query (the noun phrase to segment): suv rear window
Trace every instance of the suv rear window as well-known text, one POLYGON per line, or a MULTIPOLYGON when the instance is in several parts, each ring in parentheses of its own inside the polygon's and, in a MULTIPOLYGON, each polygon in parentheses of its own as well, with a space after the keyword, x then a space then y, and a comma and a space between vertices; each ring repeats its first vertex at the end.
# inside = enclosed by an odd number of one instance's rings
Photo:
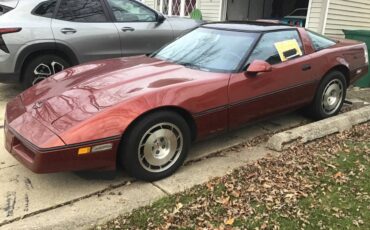
POLYGON ((7 6, 1 5, 0 6, 0 15, 2 15, 8 12, 14 8, 12 8, 7 6))
POLYGON ((57 1, 58 0, 51 0, 40 3, 35 9, 34 9, 32 13, 35 15, 41 16, 43 17, 52 18, 54 13, 57 1))
POLYGON ((59 7, 56 17, 57 19, 62 20, 76 22, 106 22, 107 20, 106 16, 104 12, 103 7, 100 0, 62 0, 59 7))

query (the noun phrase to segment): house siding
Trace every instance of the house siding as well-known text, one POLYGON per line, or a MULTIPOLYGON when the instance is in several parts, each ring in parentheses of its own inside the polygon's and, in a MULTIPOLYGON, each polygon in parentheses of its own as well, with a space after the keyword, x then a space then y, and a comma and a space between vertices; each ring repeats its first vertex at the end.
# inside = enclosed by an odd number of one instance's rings
POLYGON ((328 9, 327 20, 325 27, 325 34, 332 37, 344 37, 342 29, 351 29, 349 30, 357 29, 361 29, 370 30, 370 0, 330 0, 330 4, 328 9))
POLYGON ((307 17, 308 18, 306 27, 316 32, 321 33, 323 32, 324 26, 325 16, 327 4, 327 0, 311 0, 307 17))
POLYGON ((145 0, 144 3, 148 6, 154 9, 156 9, 156 8, 155 4, 156 0, 145 0))
POLYGON ((220 12, 221 14, 222 0, 198 0, 197 5, 199 10, 200 9, 201 11, 203 16, 203 20, 212 21, 219 21, 221 17, 220 12))

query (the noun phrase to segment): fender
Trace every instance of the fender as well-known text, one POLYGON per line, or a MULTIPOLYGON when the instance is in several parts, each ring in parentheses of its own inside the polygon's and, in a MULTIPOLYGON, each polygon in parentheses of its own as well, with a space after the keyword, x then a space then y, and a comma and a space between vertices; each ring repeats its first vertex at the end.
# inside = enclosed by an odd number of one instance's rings
MULTIPOLYGON (((62 132, 54 131, 67 144, 74 144, 93 140, 97 140, 109 137, 122 136, 132 124, 145 115, 153 111, 164 109, 168 109, 182 112, 185 118, 193 130, 193 139, 199 140, 205 137, 209 134, 225 130, 227 126, 227 110, 226 106, 210 111, 203 116, 195 117, 196 113, 202 112, 197 110, 197 103, 191 103, 197 96, 189 93, 187 97, 177 97, 173 95, 183 94, 175 87, 172 89, 168 88, 164 90, 148 92, 143 95, 136 95, 124 100, 118 104, 98 112, 89 118, 81 122, 77 122, 73 124, 73 114, 69 115, 72 119, 67 118, 61 125, 68 124, 62 132)), ((218 81, 214 84, 225 84, 221 90, 209 92, 210 97, 218 97, 222 101, 215 101, 214 104, 222 104, 226 105, 228 99, 218 96, 221 94, 226 95, 227 89, 227 85, 223 82, 218 81)), ((193 87, 188 87, 188 91, 196 92, 199 90, 204 90, 203 83, 193 87)), ((215 107, 212 102, 211 108, 215 107)), ((49 126, 52 130, 54 128, 49 126)))
POLYGON ((43 43, 38 43, 29 45, 23 49, 21 51, 18 55, 17 61, 15 67, 15 69, 19 71, 19 74, 27 58, 28 57, 33 54, 38 52, 47 51, 56 51, 61 52, 67 56, 72 65, 76 65, 80 63, 77 57, 73 51, 72 50, 72 49, 65 45, 60 43, 50 42, 41 42, 43 43))

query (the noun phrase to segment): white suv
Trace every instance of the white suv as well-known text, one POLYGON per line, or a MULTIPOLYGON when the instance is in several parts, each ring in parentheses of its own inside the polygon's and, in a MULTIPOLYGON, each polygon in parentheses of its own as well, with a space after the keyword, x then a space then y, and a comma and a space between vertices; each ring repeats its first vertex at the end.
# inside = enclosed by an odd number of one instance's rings
POLYGON ((21 82, 25 88, 29 87, 51 75, 70 66, 94 60, 151 53, 174 39, 182 33, 198 26, 201 22, 186 18, 172 17, 166 17, 143 4, 133 0, 4 0, 0 1, 0 82, 21 82))

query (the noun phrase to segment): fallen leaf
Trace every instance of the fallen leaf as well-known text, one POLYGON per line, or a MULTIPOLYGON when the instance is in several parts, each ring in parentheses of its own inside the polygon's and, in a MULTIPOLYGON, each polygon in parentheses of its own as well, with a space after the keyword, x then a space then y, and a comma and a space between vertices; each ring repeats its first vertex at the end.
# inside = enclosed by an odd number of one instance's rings
POLYGON ((227 225, 233 225, 235 220, 234 218, 230 218, 226 220, 223 222, 227 225))

